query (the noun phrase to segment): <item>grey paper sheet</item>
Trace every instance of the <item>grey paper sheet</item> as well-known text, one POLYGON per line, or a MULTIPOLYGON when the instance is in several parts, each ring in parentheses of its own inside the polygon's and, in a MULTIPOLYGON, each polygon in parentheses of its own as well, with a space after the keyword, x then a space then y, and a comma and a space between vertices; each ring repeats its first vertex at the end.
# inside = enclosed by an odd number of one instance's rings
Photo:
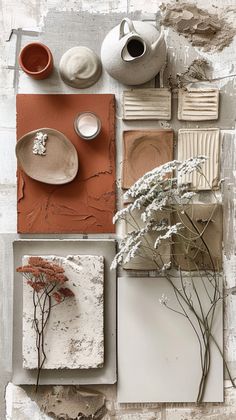
MULTIPOLYGON (((61 240, 46 239, 48 240, 21 240, 15 241, 13 245, 14 251, 14 267, 22 265, 22 255, 48 255, 52 254, 60 256, 81 254, 100 255, 104 256, 105 272, 104 286, 105 334, 105 344, 104 367, 91 369, 74 369, 42 370, 40 380, 40 384, 79 384, 83 385, 90 384, 112 384, 116 382, 116 271, 110 271, 110 265, 116 252, 116 244, 114 240, 75 240, 71 239, 61 240)), ((35 384, 36 378, 36 370, 23 369, 22 364, 22 283, 22 275, 15 273, 14 286, 13 340, 13 373, 12 382, 17 385, 30 384, 35 384)))
MULTIPOLYGON (((169 298, 168 304, 172 307, 178 308, 173 290, 165 278, 145 278, 123 277, 118 279, 118 399, 119 403, 144 402, 195 402, 197 395, 200 378, 200 361, 198 341, 186 318, 173 312, 160 304, 159 300, 163 294, 169 298)), ((223 402, 223 361, 214 344, 212 344, 211 363, 209 378, 207 383, 204 402, 223 402)), ((213 330, 216 339, 221 348, 223 347, 223 332, 222 301, 218 302, 213 330)), ((197 287, 205 311, 210 302, 206 298, 200 278, 194 278, 194 282, 197 287)), ((179 279, 174 279, 175 284, 179 287, 179 279)))

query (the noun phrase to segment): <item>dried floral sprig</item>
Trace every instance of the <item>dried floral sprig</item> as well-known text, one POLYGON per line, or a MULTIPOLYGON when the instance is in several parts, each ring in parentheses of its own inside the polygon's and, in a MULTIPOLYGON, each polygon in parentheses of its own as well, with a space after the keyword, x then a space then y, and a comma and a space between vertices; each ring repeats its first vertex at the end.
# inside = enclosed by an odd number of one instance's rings
POLYGON ((46 327, 48 323, 51 311, 53 307, 74 296, 72 289, 63 286, 68 280, 64 268, 59 265, 49 261, 41 257, 30 256, 28 260, 28 264, 21 266, 16 269, 17 272, 22 274, 26 280, 28 285, 33 289, 32 297, 34 309, 34 318, 33 323, 36 334, 37 364, 37 371, 36 392, 38 389, 40 374, 46 359, 45 346, 44 346, 46 327))
MULTIPOLYGON (((168 309, 186 318, 194 331, 199 345, 199 349, 202 374, 196 399, 199 403, 203 400, 211 362, 211 351, 210 344, 213 342, 222 358, 233 387, 236 387, 221 349, 213 334, 213 325, 216 308, 218 303, 224 296, 220 289, 220 274, 215 266, 211 253, 203 234, 205 229, 211 220, 211 216, 204 222, 205 226, 203 232, 199 231, 197 226, 190 218, 186 209, 191 205, 196 193, 189 190, 189 185, 181 184, 181 176, 197 172, 199 176, 205 177, 202 168, 208 157, 200 156, 180 162, 175 160, 153 169, 142 176, 124 195, 125 200, 131 200, 130 204, 123 209, 117 212, 114 218, 114 223, 123 219, 133 230, 124 236, 119 245, 119 251, 112 262, 111 269, 125 264, 137 256, 150 260, 156 267, 157 271, 161 273, 173 289, 179 309, 169 306, 169 298, 163 295, 159 302, 168 309), (161 246, 163 242, 172 245, 180 240, 184 241, 186 248, 186 256, 194 265, 203 285, 209 304, 209 311, 205 313, 199 294, 191 274, 188 282, 184 281, 182 272, 179 267, 179 275, 181 287, 177 287, 170 272, 171 264, 176 256, 172 253, 170 262, 166 262, 164 256, 161 255, 161 246), (208 256, 211 266, 211 271, 203 265, 198 266, 194 258, 189 255, 189 250, 194 250, 208 256), (184 223, 184 219, 179 216, 180 222, 175 223, 175 214, 186 216, 191 228, 184 223), (148 241, 147 235, 155 232, 156 238, 153 244, 148 241), (137 210, 141 223, 137 221, 137 210), (165 214, 169 215, 167 222, 165 214), (186 234, 190 229, 191 235, 186 234), (194 320, 190 317, 189 312, 194 320)), ((217 197, 212 189, 212 194, 217 205, 217 197)))

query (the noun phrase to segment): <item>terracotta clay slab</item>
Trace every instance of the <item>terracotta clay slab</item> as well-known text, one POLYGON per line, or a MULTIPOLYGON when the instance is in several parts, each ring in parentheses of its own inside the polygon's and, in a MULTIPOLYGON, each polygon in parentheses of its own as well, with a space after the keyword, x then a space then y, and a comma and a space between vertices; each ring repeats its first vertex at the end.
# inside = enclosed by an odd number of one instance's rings
MULTIPOLYGON (((104 289, 104 265, 103 256, 87 255, 71 255, 64 257, 53 255, 49 256, 42 256, 45 260, 57 264, 63 268, 68 279, 66 285, 74 294, 74 298, 69 298, 53 308, 44 335, 44 342, 46 354, 46 359, 42 369, 80 369, 99 368, 103 366, 104 360, 104 303, 103 299, 104 289)), ((36 334, 33 322, 34 318, 33 290, 27 283, 27 281, 22 279, 23 283, 23 367, 26 369, 37 369, 37 363, 36 334)), ((23 256, 22 265, 27 265, 29 260, 29 256, 23 256)))
POLYGON ((199 175, 196 171, 191 174, 188 174, 178 178, 178 184, 189 184, 190 188, 194 190, 209 190, 212 188, 218 188, 219 174, 219 154, 220 134, 220 130, 217 128, 208 128, 206 129, 180 129, 178 135, 178 160, 182 161, 192 157, 205 156, 208 158, 202 167, 203 176, 199 175))
POLYGON ((197 121, 212 120, 218 120, 219 104, 219 89, 205 88, 206 89, 198 88, 189 88, 185 90, 180 89, 178 93, 178 119, 181 120, 197 121))
MULTIPOLYGON (((103 257, 104 261, 104 363, 102 367, 89 369, 43 369, 40 380, 40 384, 79 384, 83 385, 88 384, 111 384, 116 382, 116 270, 110 270, 111 263, 116 253, 116 244, 114 240, 99 240, 91 239, 84 240, 66 239, 62 240, 48 239, 46 240, 18 240, 13 243, 14 257, 14 268, 20 266, 24 255, 36 255, 64 257, 67 255, 78 256, 87 256, 86 255, 103 257)), ((35 384, 37 371, 34 369, 24 369, 22 365, 23 350, 22 346, 23 324, 23 283, 21 274, 15 272, 14 278, 13 343, 13 375, 12 380, 14 384, 35 384)), ((94 299, 91 295, 86 305, 92 304, 89 312, 91 315, 91 310, 96 311, 94 304, 94 299)), ((83 291, 81 290, 81 298, 85 296, 87 288, 83 284, 83 291)))
POLYGON ((124 91, 123 96, 123 120, 171 120, 171 93, 168 89, 164 88, 150 88, 148 89, 133 89, 128 91, 124 91))
POLYGON ((173 251, 174 260, 177 266, 186 271, 203 269, 214 270, 222 270, 222 251, 223 229, 223 221, 222 206, 219 204, 193 204, 185 207, 186 215, 181 212, 175 212, 175 217, 174 224, 179 222, 186 227, 180 231, 184 238, 180 237, 175 238, 172 253, 173 251), (188 244, 188 238, 193 240, 196 239, 195 242, 191 241, 191 248, 188 244), (198 237, 203 231, 202 239, 198 237), (207 251, 207 247, 211 254, 211 258, 207 251), (194 227, 191 222, 191 220, 194 224, 194 227))
POLYGON ((159 130, 143 130, 123 131, 123 156, 122 187, 126 189, 131 187, 137 180, 147 172, 158 166, 163 164, 173 159, 173 131, 169 129, 163 129, 159 130))
POLYGON ((75 179, 69 184, 57 186, 44 184, 29 178, 22 170, 18 169, 18 232, 23 233, 106 233, 115 231, 112 219, 115 209, 115 102, 114 95, 107 94, 71 94, 61 95, 19 94, 17 98, 17 135, 18 139, 28 132, 35 130, 41 127, 49 127, 61 131, 74 144, 79 156, 80 169, 75 179), (98 115, 102 123, 102 128, 98 137, 89 143, 81 139, 74 131, 73 123, 77 114, 86 111, 91 111, 98 115))
MULTIPOLYGON (((153 232, 147 234, 143 237, 142 242, 144 246, 138 255, 133 258, 127 263, 123 267, 124 269, 135 270, 157 270, 163 266, 163 264, 168 264, 170 261, 170 252, 171 254, 170 243, 167 241, 162 241, 162 244, 153 252, 155 242, 157 238, 158 234, 153 232), (156 263, 153 262, 154 255, 156 263)), ((141 214, 140 210, 136 210, 132 212, 132 216, 128 216, 124 222, 124 233, 127 234, 141 229, 145 227, 146 223, 141 220, 141 214)), ((155 216, 155 220, 158 222, 164 221, 170 224, 169 219, 169 214, 166 212, 156 212, 155 216)))
MULTIPOLYGON (((177 314, 159 303, 163 295, 167 297, 169 306, 176 310, 180 310, 172 287, 164 277, 153 278, 123 277, 118 279, 118 363, 119 367, 118 388, 118 399, 119 403, 168 402, 196 402, 201 374, 201 365, 198 341, 192 327, 185 317, 177 314)), ((223 402, 224 396, 223 360, 213 342, 211 342, 211 362, 209 375, 205 391, 204 402, 223 402)), ((221 298, 217 303, 213 325, 214 335, 221 349, 223 348, 223 307, 221 298)), ((193 280, 202 304, 205 316, 211 305, 200 277, 194 277, 193 280)), ((211 297, 213 288, 209 281, 204 277, 205 285, 211 297)), ((180 279, 171 277, 172 281, 176 287, 181 289, 180 279)), ((188 313, 199 333, 199 327, 189 311, 188 313)), ((219 289, 222 290, 222 279, 219 279, 219 289)), ((194 305, 198 304, 192 291, 194 305)), ((188 277, 182 280, 189 282, 188 277)), ((193 285, 188 285, 190 291, 193 285)))

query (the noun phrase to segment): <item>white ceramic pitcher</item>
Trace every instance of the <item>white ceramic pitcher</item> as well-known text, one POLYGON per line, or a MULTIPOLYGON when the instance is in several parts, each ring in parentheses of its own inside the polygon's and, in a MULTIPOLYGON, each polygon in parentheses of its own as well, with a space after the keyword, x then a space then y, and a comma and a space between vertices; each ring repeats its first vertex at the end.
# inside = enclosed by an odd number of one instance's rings
POLYGON ((124 18, 119 25, 114 28, 108 33, 103 42, 101 52, 101 59, 104 67, 111 76, 122 83, 130 85, 137 85, 142 84, 154 78, 165 64, 166 60, 166 47, 164 34, 159 32, 155 26, 149 23, 140 21, 132 21, 128 18, 124 18))

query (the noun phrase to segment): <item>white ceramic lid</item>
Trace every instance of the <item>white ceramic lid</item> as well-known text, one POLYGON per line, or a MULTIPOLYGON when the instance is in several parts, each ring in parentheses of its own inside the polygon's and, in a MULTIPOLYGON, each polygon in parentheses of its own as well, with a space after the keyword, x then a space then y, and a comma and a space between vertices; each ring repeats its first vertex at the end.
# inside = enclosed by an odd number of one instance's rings
POLYGON ((59 64, 59 72, 62 79, 65 83, 73 87, 78 88, 86 88, 96 83, 100 76, 101 75, 102 67, 100 60, 94 52, 88 48, 83 46, 77 46, 79 47, 74 47, 65 52, 62 57, 59 64))

